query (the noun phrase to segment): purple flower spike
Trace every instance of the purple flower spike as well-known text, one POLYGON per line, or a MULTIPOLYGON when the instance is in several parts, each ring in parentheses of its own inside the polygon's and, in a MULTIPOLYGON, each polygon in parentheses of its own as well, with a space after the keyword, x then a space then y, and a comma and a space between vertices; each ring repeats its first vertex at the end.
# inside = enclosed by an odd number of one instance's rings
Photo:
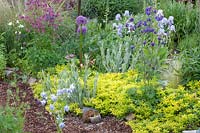
POLYGON ((145 10, 146 15, 149 15, 147 16, 151 15, 151 11, 152 7, 147 7, 145 10))
POLYGON ((151 44, 152 47, 156 45, 155 44, 153 41, 151 44))
POLYGON ((129 19, 129 22, 133 22, 134 20, 134 18, 133 17, 129 19))
POLYGON ((87 27, 85 26, 79 26, 77 30, 77 34, 78 33, 86 34, 87 30, 87 27))
POLYGON ((76 24, 79 25, 85 25, 87 22, 87 18, 83 16, 78 16, 76 19, 76 24))

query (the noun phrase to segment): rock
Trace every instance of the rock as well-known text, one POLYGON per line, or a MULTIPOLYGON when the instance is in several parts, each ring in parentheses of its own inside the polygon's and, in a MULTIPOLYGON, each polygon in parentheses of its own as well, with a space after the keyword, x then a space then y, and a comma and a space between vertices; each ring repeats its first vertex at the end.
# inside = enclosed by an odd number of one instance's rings
POLYGON ((181 133, 200 133, 200 130, 189 130, 188 131, 184 131, 181 133))
POLYGON ((82 112, 83 110, 83 113, 82 118, 85 123, 99 123, 101 120, 101 116, 99 112, 99 111, 96 110, 92 108, 87 107, 83 107, 82 112))
POLYGON ((30 77, 28 81, 29 86, 30 85, 34 84, 34 83, 38 80, 32 77, 30 77))
POLYGON ((131 114, 128 114, 125 118, 126 121, 135 120, 135 115, 133 113, 129 113, 131 114))

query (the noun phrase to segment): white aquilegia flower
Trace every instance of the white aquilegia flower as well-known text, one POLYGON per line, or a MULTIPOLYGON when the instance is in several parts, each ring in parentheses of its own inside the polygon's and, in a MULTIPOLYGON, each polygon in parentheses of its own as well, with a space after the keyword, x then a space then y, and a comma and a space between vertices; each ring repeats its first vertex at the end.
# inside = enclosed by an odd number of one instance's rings
POLYGON ((54 103, 57 99, 57 96, 53 94, 51 95, 51 99, 54 103))
POLYGON ((69 111, 69 106, 67 104, 64 108, 64 111, 67 112, 69 111))
POLYGON ((168 21, 169 25, 173 25, 174 23, 174 17, 173 16, 169 16, 168 21))
POLYGON ((59 125, 59 126, 61 129, 65 127, 64 121, 63 123, 62 121, 59 125))
POLYGON ((123 15, 127 17, 131 16, 130 15, 128 10, 125 10, 125 13, 123 15))
POLYGON ((57 92, 57 96, 59 96, 63 94, 63 90, 62 89, 58 89, 57 92))
POLYGON ((46 100, 42 100, 41 102, 42 106, 45 106, 46 104, 46 100))
POLYGON ((49 105, 50 110, 54 111, 52 110, 54 110, 54 105, 52 104, 49 105))
POLYGON ((117 28, 117 24, 115 23, 113 23, 112 26, 114 29, 117 28))
POLYGON ((156 16, 164 16, 163 11, 164 10, 159 9, 156 14, 156 16))
POLYGON ((19 20, 16 20, 16 23, 19 24, 19 20))
POLYGON ((21 24, 17 27, 20 28, 24 28, 24 25, 21 24))
POLYGON ((169 28, 170 31, 174 31, 175 33, 175 26, 173 25, 172 24, 169 28))
POLYGON ((161 21, 163 25, 167 25, 168 23, 168 19, 164 17, 161 21))
POLYGON ((158 35, 160 36, 161 35, 166 35, 164 36, 168 35, 166 34, 164 29, 160 28, 158 31, 158 35))
POLYGON ((118 14, 115 16, 115 18, 117 21, 121 20, 121 16, 122 15, 118 14))
POLYGON ((11 26, 14 24, 11 22, 9 22, 8 25, 11 26))

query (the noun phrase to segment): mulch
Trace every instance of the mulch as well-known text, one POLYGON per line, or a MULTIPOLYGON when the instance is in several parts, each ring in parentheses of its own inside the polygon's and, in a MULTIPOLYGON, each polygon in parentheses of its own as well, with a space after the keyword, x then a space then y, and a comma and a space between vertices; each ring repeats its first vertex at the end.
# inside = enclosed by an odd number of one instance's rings
MULTIPOLYGON (((38 100, 34 98, 32 90, 29 85, 26 84, 19 81, 17 83, 17 87, 13 87, 8 84, 8 83, 1 81, 0 82, 0 106, 4 106, 6 103, 7 94, 7 90, 9 89, 14 93, 12 94, 16 94, 16 88, 19 88, 19 93, 20 101, 28 104, 29 108, 27 108, 24 114, 25 118, 24 132, 39 133, 56 133, 57 131, 56 125, 53 117, 45 109, 38 100)), ((100 123, 94 124, 88 123, 84 123, 81 118, 72 114, 68 114, 65 118, 65 127, 63 130, 64 133, 132 133, 130 126, 126 125, 124 121, 116 119, 115 117, 110 116, 104 117, 100 123)), ((12 101, 10 103, 12 106, 12 101)))

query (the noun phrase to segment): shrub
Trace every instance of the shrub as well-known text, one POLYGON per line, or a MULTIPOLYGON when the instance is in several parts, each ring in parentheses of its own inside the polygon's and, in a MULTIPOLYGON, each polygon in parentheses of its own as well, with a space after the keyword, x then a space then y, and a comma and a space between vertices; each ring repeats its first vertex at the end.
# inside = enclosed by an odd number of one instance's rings
POLYGON ((143 7, 143 1, 139 0, 119 0, 111 0, 113 1, 107 0, 100 0, 102 1, 96 0, 85 0, 82 4, 82 14, 90 18, 95 18, 97 17, 101 22, 106 19, 105 14, 106 14, 105 12, 109 13, 108 14, 108 19, 111 20, 114 18, 117 13, 122 13, 126 10, 128 10, 135 14, 142 11, 143 7))

